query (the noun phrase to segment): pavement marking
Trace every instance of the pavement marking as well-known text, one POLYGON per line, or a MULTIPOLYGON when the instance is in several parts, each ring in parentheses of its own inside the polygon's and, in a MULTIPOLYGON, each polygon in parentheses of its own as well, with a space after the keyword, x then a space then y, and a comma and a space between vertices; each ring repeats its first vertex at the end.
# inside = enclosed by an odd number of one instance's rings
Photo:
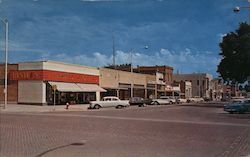
POLYGON ((39 113, 35 114, 30 113, 24 115, 32 115, 37 116, 35 115, 49 116, 66 117, 75 117, 92 118, 108 119, 121 120, 126 120, 139 121, 154 122, 158 122, 175 123, 190 124, 207 125, 227 126, 245 127, 250 127, 250 124, 242 124, 236 123, 218 122, 200 121, 196 121, 178 120, 171 120, 159 119, 141 118, 125 117, 107 116, 89 115, 84 115, 66 114, 56 114, 52 115, 47 113, 39 113))

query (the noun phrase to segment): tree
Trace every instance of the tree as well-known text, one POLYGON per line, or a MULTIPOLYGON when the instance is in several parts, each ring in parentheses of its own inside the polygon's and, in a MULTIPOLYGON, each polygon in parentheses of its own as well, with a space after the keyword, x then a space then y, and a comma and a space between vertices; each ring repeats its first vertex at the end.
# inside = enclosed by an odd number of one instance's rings
POLYGON ((242 83, 246 81, 248 76, 250 76, 250 26, 246 23, 241 23, 236 31, 228 33, 227 35, 223 37, 223 41, 220 44, 221 53, 219 55, 223 56, 218 66, 217 72, 220 73, 221 77, 225 80, 233 82, 242 83))
POLYGON ((114 67, 114 65, 110 65, 110 64, 104 67, 106 68, 115 69, 125 71, 130 71, 131 69, 131 64, 126 63, 126 64, 115 65, 114 67))

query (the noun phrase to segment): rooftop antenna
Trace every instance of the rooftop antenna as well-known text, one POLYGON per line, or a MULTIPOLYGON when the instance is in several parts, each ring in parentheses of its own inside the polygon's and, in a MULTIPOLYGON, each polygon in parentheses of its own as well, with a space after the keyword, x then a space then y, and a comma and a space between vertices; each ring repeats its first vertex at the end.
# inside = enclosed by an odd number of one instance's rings
POLYGON ((113 65, 116 70, 115 56, 116 58, 115 49, 115 45, 114 32, 112 34, 113 48, 113 65))

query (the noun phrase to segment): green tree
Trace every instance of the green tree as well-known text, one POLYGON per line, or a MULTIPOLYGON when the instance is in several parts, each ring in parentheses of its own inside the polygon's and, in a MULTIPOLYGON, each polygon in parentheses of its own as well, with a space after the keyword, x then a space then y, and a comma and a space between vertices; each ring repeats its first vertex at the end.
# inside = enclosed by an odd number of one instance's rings
POLYGON ((250 76, 250 26, 246 23, 241 23, 236 31, 228 33, 227 35, 223 37, 223 41, 220 44, 221 53, 219 54, 222 58, 219 65, 218 66, 217 72, 220 73, 221 77, 225 80, 235 82, 242 83, 246 81, 248 76, 250 76))
POLYGON ((131 67, 131 64, 125 63, 127 64, 123 64, 115 65, 116 66, 108 64, 108 65, 104 67, 106 68, 114 69, 126 71, 130 71, 131 67))

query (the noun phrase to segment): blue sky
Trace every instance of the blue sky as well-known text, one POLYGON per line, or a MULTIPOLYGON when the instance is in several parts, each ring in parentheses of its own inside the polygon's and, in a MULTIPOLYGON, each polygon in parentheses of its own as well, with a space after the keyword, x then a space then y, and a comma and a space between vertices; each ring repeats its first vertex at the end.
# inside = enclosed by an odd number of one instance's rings
MULTIPOLYGON (((0 17, 3 18, 7 17, 9 21, 9 61, 13 63, 26 61, 43 60, 53 60, 98 67, 112 63, 112 31, 115 37, 116 61, 119 64, 130 62, 130 51, 133 50, 133 65, 166 65, 173 66, 175 70, 182 73, 205 72, 217 76, 216 69, 220 59, 219 53, 220 51, 219 46, 222 36, 238 27, 239 22, 247 21, 249 13, 246 9, 236 14, 232 11, 235 6, 246 6, 250 4, 244 0, 116 0, 112 1, 104 0, 0 0, 0 17), (144 49, 144 45, 148 45, 149 49, 144 49)), ((1 61, 3 61, 4 55, 4 27, 2 23, 0 28, 1 50, 1 61)))

